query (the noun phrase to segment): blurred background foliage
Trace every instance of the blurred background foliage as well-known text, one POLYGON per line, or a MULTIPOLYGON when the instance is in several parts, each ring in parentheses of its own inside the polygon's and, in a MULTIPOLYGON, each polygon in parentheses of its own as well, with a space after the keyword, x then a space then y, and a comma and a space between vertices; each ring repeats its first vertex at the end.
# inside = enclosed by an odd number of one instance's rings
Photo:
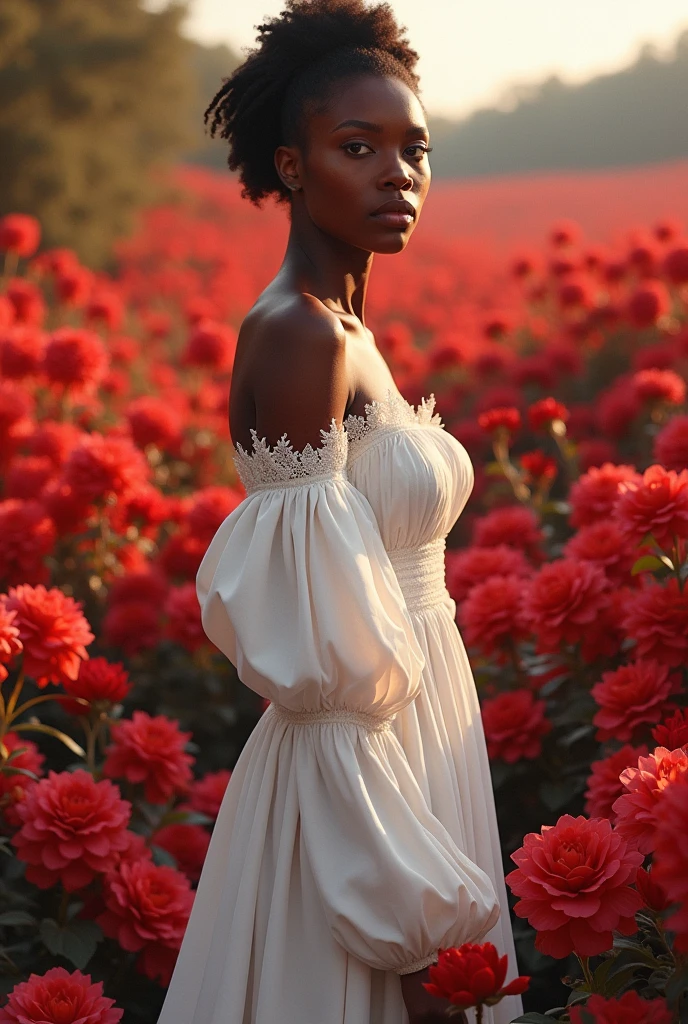
MULTIPOLYGON (((45 245, 70 245, 92 266, 107 266, 113 241, 131 232, 137 211, 169 188, 159 171, 181 162, 219 169, 226 168, 227 143, 208 138, 203 125, 203 111, 221 83, 244 58, 225 45, 205 46, 184 37, 185 4, 176 2, 151 11, 138 0, 1 0, 0 17, 0 215, 12 211, 30 213, 42 221, 45 245)), ((433 175, 437 178, 460 178, 543 170, 611 167, 657 163, 688 156, 686 100, 688 93, 688 31, 682 31, 668 55, 660 56, 650 44, 643 47, 633 64, 619 72, 595 76, 581 85, 568 85, 554 75, 537 85, 512 87, 497 108, 478 110, 460 121, 429 116, 434 148, 433 175)))

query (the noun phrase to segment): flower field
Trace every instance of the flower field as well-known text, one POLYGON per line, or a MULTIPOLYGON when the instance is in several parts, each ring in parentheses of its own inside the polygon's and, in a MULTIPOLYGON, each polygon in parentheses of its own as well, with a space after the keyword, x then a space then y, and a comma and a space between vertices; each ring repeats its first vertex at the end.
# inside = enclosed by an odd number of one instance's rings
MULTIPOLYGON (((532 979, 524 1000, 531 1022, 677 1024, 688 1005, 688 239, 688 210, 662 211, 592 238, 577 220, 557 218, 507 251, 471 237, 456 241, 434 221, 401 258, 378 257, 368 300, 368 321, 405 397, 414 404, 433 393, 445 427, 466 446, 476 468, 474 493, 448 540, 447 581, 478 685, 495 789, 521 972, 532 979)), ((251 210, 225 178, 188 170, 178 176, 176 199, 147 212, 135 237, 121 244, 111 274, 84 268, 72 251, 40 249, 40 224, 18 213, 0 223, 0 620, 0 1024, 20 1021, 149 1024, 156 1019, 183 935, 212 829, 234 763, 264 707, 202 633, 194 577, 211 537, 244 495, 232 463, 226 406, 238 325, 279 264, 287 231, 283 217, 251 210)), ((460 990, 457 1007, 497 1001, 505 973, 495 951, 479 947, 449 956, 434 980, 438 995, 460 990)))

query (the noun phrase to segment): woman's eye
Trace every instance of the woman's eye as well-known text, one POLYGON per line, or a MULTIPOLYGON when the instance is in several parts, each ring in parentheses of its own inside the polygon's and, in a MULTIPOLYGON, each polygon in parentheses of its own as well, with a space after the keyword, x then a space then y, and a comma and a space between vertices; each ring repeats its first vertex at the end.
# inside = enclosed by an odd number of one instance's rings
POLYGON ((420 157, 415 158, 417 159, 422 159, 423 155, 430 153, 434 147, 427 146, 429 147, 422 146, 419 144, 408 148, 413 149, 420 149, 421 153, 420 157))
MULTIPOLYGON (((367 145, 366 143, 358 142, 351 142, 344 145, 345 150, 349 152, 351 151, 347 147, 354 146, 360 147, 367 145)), ((351 154, 354 155, 360 155, 362 154, 356 153, 351 154)))
MULTIPOLYGON (((414 159, 421 160, 425 154, 430 153, 433 147, 426 147, 418 144, 407 148, 411 150, 420 150, 421 152, 419 156, 415 156, 414 159)), ((351 152, 353 156, 364 155, 359 152, 352 152, 350 148, 348 147, 358 147, 367 146, 367 143, 359 142, 352 142, 344 144, 343 148, 348 152, 351 152)))

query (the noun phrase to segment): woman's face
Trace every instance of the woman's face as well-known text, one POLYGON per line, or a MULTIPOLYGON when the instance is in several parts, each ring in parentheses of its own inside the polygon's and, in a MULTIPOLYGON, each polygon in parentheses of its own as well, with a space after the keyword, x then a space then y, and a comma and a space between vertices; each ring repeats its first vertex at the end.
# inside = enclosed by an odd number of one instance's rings
POLYGON ((303 203, 310 218, 320 230, 344 242, 369 252, 395 253, 404 249, 415 228, 430 184, 431 174, 428 155, 429 135, 421 104, 411 89, 397 78, 365 75, 343 82, 329 103, 326 113, 311 114, 308 120, 309 149, 305 157, 297 147, 280 147, 275 154, 276 166, 284 179, 300 184, 302 191, 295 192, 294 203, 303 203), (404 199, 413 209, 414 218, 402 222, 397 214, 389 219, 375 213, 383 204, 404 199))

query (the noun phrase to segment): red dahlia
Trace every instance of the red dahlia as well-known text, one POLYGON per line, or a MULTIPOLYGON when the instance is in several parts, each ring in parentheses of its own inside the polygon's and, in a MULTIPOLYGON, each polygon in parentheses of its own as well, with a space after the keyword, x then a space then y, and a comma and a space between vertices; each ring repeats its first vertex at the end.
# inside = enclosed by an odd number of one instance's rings
POLYGON ((60 684, 77 678, 82 660, 88 659, 86 648, 95 638, 81 610, 81 603, 65 595, 57 588, 47 589, 42 585, 35 586, 21 585, 10 589, 5 600, 7 609, 17 613, 13 623, 19 630, 19 637, 23 645, 23 666, 27 676, 32 677, 41 689, 51 683, 60 684))
POLYGON ((106 760, 102 771, 110 778, 125 778, 133 784, 143 784, 145 799, 152 804, 165 804, 173 795, 186 793, 193 778, 191 768, 195 758, 184 752, 185 745, 191 739, 192 733, 179 731, 178 723, 162 715, 152 717, 143 711, 135 710, 132 719, 121 720, 111 727, 112 742, 106 751, 106 760))

